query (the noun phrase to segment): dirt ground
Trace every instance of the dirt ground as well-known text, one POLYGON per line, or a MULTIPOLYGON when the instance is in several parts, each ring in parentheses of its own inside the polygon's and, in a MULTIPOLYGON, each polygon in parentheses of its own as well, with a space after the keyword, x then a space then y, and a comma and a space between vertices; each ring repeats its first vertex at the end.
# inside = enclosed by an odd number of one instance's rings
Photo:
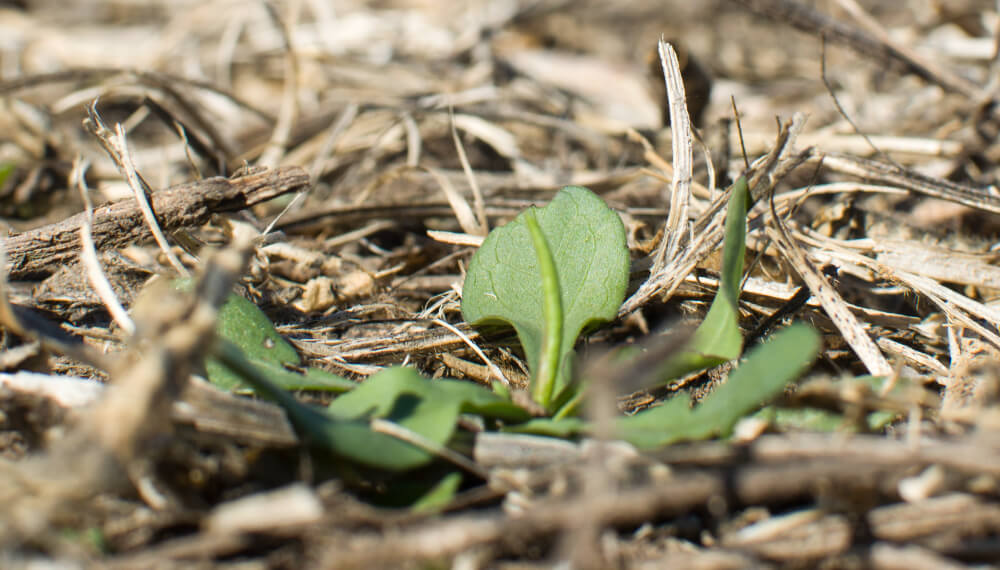
MULTIPOLYGON (((1000 11, 986 0, 621 0, 333 1, 13 0, 0 2, 0 218, 7 229, 0 314, 0 568, 77 568, 988 568, 1000 565, 1000 272, 997 266, 1000 201, 1000 11), (508 335, 487 335, 465 324, 459 306, 464 272, 480 238, 531 204, 545 205, 564 184, 587 185, 622 215, 632 256, 632 281, 619 318, 587 339, 588 350, 648 342, 672 327, 701 320, 717 288, 724 191, 749 165, 757 201, 748 218, 747 267, 739 317, 748 345, 795 319, 823 333, 822 355, 771 415, 754 414, 723 440, 684 443, 642 453, 615 442, 504 437, 464 425, 457 460, 470 475, 446 503, 424 510, 388 504, 386 491, 438 474, 439 465, 396 477, 312 453, 275 404, 218 390, 193 377, 213 342, 214 309, 232 286, 265 312, 307 365, 359 381, 392 364, 410 364, 429 377, 489 382, 488 359, 520 387, 528 381, 522 354, 508 335), (685 120, 670 104, 657 45, 661 38, 676 50, 693 138, 684 144, 685 120), (195 294, 163 287, 164 277, 205 276, 195 294), (679 247, 660 267, 650 262, 672 239, 679 247), (155 225, 134 194, 150 198, 155 225), (687 209, 665 232, 671 207, 687 209), (81 227, 88 228, 93 247, 81 247, 81 227), (94 288, 103 273, 109 291, 94 288)), ((698 399, 727 378, 723 367, 658 388, 607 392, 623 414, 647 409, 683 390, 698 399)), ((301 401, 324 402, 331 396, 302 390, 301 401)))

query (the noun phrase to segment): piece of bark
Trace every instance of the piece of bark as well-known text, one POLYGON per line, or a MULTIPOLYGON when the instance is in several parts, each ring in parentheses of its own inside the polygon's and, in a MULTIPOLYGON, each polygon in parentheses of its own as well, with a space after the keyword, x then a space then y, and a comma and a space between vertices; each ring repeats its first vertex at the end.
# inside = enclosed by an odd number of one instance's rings
MULTIPOLYGON (((290 192, 301 190, 309 184, 308 175, 303 169, 293 166, 263 171, 228 179, 216 177, 172 187, 152 194, 151 201, 157 219, 163 230, 169 232, 183 227, 196 226, 207 222, 213 213, 239 210, 290 192)), ((85 214, 81 213, 59 222, 10 236, 5 240, 8 279, 19 280, 43 277, 62 265, 76 259, 79 255, 80 241, 79 230, 85 214)), ((118 248, 149 239, 152 235, 135 200, 130 198, 99 207, 94 211, 93 238, 97 249, 118 248)))

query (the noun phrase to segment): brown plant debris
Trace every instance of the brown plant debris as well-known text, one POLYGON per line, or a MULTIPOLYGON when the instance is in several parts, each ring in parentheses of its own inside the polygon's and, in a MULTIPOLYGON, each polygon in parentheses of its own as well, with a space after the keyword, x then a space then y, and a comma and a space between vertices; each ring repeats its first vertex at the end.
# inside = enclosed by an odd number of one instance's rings
MULTIPOLYGON (((0 568, 984 568, 1000 563, 1000 245, 1000 119, 996 78, 1000 14, 995 2, 850 0, 624 0, 264 2, 22 0, 0 3, 0 210, 4 275, 0 284, 0 568), (524 391, 531 373, 512 333, 471 327, 460 315, 460 292, 470 257, 487 233, 570 183, 590 187, 622 216, 632 256, 631 283, 618 318, 582 343, 596 437, 573 440, 507 433, 461 415, 461 437, 437 449, 388 421, 371 425, 433 452, 442 461, 400 477, 323 456, 278 405, 204 382, 203 358, 214 352, 217 310, 233 290, 262 309, 303 360, 285 371, 320 368, 358 382, 391 365, 408 364, 430 378, 509 382, 513 401, 540 415, 524 391), (658 405, 681 392, 698 400, 728 378, 727 365, 650 389, 652 371, 690 335, 716 294, 729 185, 747 173, 753 193, 739 320, 748 347, 794 320, 808 322, 824 336, 821 357, 771 408, 743 420, 729 438, 676 444, 644 453, 614 439, 609 417, 658 405), (465 477, 454 497, 430 510, 385 505, 388 490, 443 473, 465 477), (646 347, 645 356, 623 366, 608 354, 617 347, 646 347), (194 276, 186 292, 169 286, 185 274, 194 276), (889 377, 881 386, 857 380, 869 374, 889 377)), ((299 401, 325 405, 331 395, 307 390, 289 393, 299 401)))

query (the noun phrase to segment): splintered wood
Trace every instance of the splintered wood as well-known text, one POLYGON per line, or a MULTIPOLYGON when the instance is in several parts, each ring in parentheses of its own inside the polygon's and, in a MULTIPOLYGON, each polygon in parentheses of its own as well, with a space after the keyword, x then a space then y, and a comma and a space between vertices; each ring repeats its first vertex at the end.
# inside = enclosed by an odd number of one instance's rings
MULTIPOLYGON (((230 179, 219 177, 183 184, 152 194, 152 208, 163 228, 168 231, 205 224, 214 213, 236 211, 287 193, 303 190, 308 186, 308 175, 299 167, 285 167, 277 170, 268 170, 230 179)), ((8 279, 16 280, 44 275, 63 265, 76 260, 79 254, 79 229, 85 215, 81 213, 57 223, 7 237, 3 242, 7 250, 8 264, 6 268, 8 279)), ((139 206, 134 199, 126 199, 94 209, 92 231, 94 243, 100 249, 122 247, 152 238, 139 206)))

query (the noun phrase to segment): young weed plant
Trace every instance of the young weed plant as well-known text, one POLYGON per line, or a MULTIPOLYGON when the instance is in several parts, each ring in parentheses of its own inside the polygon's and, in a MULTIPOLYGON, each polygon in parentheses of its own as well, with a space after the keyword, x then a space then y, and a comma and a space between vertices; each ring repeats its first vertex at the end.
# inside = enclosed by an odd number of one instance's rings
POLYGON ((572 397, 572 357, 574 344, 586 326, 613 319, 624 298, 628 281, 630 263, 624 227, 618 215, 586 187, 565 187, 545 208, 530 208, 509 223, 491 232, 470 261, 462 295, 462 311, 465 319, 474 325, 511 324, 517 333, 532 372, 531 393, 533 400, 551 413, 572 397))
MULTIPOLYGON (((589 424, 575 415, 586 383, 574 373, 574 346, 581 334, 615 317, 626 292, 630 263, 624 227, 618 215, 586 187, 565 187, 546 207, 527 209, 509 223, 492 231, 470 261, 463 292, 462 313, 473 325, 510 325, 516 330, 531 372, 530 394, 549 416, 535 419, 511 401, 504 387, 497 385, 494 390, 465 381, 425 378, 412 368, 388 368, 358 384, 314 368, 302 374, 286 369, 285 364, 298 364, 298 357, 251 302, 235 301, 220 313, 218 345, 206 367, 208 378, 222 387, 249 389, 282 405, 299 434, 317 453, 354 466, 394 473, 413 471, 454 455, 460 440, 458 419, 465 413, 480 417, 487 428, 564 437, 589 433, 589 424), (328 390, 339 394, 325 410, 301 403, 288 390, 328 390)), ((727 435, 737 421, 779 393, 808 367, 819 350, 819 336, 806 325, 791 325, 749 353, 723 384, 693 409, 686 395, 675 396, 660 406, 617 420, 618 436, 641 448, 652 448, 680 441, 727 435)), ((741 358, 742 345, 737 304, 742 274, 749 193, 743 177, 730 190, 720 287, 705 319, 681 349, 659 365, 655 379, 662 384, 682 375, 741 358)), ((459 470, 442 471, 407 503, 426 507, 447 502, 462 480, 459 470)))

